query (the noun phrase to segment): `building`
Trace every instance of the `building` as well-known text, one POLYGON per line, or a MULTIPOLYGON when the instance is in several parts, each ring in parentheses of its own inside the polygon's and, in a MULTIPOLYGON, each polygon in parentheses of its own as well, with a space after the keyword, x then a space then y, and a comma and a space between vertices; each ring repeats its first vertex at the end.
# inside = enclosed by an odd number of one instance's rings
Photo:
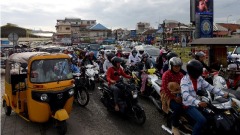
POLYGON ((89 28, 89 37, 91 42, 93 42, 102 43, 105 38, 106 40, 109 36, 110 38, 111 32, 112 31, 101 24, 99 23, 89 28))
POLYGON ((149 29, 150 29, 150 23, 144 22, 138 22, 136 26, 137 33, 140 34, 145 31, 149 29))

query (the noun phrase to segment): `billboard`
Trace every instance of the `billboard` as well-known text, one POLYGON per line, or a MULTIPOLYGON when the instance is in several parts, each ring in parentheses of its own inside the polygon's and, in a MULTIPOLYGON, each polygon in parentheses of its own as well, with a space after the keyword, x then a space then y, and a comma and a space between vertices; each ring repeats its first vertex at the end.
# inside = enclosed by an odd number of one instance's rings
POLYGON ((195 13, 200 14, 213 14, 213 0, 196 0, 195 3, 195 13))
POLYGON ((213 15, 214 13, 214 5, 213 0, 190 0, 190 20, 193 24, 194 26, 196 22, 197 24, 196 19, 196 14, 209 14, 213 15))
POLYGON ((137 35, 137 34, 136 30, 131 30, 130 33, 131 38, 132 37, 136 37, 137 35))
POLYGON ((213 37, 213 16, 211 15, 200 15, 200 24, 199 22, 200 28, 200 37, 203 38, 209 38, 213 37))

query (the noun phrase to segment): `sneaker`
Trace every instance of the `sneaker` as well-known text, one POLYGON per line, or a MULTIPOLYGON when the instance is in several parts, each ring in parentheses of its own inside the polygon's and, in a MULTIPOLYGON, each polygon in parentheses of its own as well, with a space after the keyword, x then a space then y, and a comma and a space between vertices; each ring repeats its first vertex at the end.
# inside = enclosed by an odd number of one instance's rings
POLYGON ((179 128, 177 128, 173 126, 172 127, 172 131, 173 135, 180 135, 180 133, 178 129, 179 128))

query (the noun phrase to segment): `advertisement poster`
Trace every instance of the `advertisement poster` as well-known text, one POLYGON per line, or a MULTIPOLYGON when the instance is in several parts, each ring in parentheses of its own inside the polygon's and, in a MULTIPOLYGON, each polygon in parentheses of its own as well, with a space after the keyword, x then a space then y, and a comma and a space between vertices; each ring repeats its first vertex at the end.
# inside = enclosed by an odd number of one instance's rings
POLYGON ((200 14, 213 14, 213 0, 196 0, 195 3, 195 13, 200 14))
POLYGON ((200 37, 203 38, 212 38, 213 36, 213 16, 211 15, 200 15, 200 24, 199 22, 200 28, 200 37))
POLYGON ((136 30, 131 30, 130 35, 132 37, 136 37, 137 35, 137 34, 136 30))

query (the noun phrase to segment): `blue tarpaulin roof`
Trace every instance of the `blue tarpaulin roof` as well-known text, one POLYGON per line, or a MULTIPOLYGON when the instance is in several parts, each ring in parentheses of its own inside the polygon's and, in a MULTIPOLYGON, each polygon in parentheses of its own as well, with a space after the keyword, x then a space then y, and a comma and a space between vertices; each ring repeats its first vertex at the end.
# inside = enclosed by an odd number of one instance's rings
POLYGON ((95 25, 90 28, 92 30, 108 30, 106 27, 99 23, 95 25))

